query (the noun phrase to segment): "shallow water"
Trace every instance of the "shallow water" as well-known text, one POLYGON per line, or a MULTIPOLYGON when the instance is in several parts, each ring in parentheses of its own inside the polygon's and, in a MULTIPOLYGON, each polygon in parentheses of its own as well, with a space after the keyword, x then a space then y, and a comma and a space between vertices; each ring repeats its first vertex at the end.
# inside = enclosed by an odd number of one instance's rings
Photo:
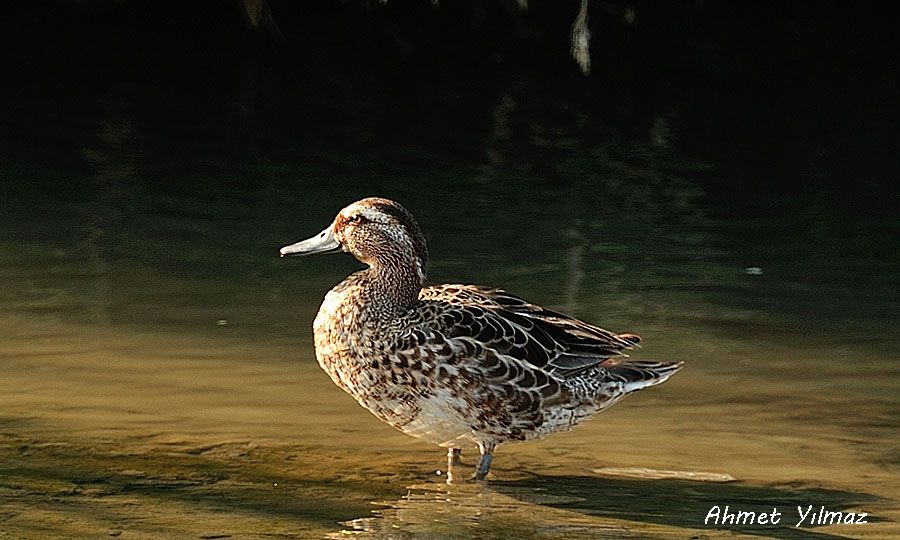
POLYGON ((716 536, 737 529, 758 537, 887 537, 898 533, 898 404, 895 276, 875 242, 890 241, 829 222, 831 211, 810 218, 828 238, 818 238, 794 218, 806 202, 779 198, 778 214, 731 218, 683 177, 657 178, 667 156, 645 156, 647 192, 616 191, 611 172, 592 181, 604 184, 602 198, 531 182, 506 191, 483 179, 493 171, 450 168, 427 198, 389 180, 338 190, 353 175, 264 163, 240 169, 254 179, 222 196, 210 180, 195 187, 155 186, 128 157, 90 158, 91 170, 70 193, 49 199, 43 185, 18 189, 20 200, 43 198, 41 208, 6 202, 0 297, 2 471, 0 529, 16 536, 126 534, 133 537, 318 536, 354 531, 364 538, 528 537, 533 538, 716 536), (492 481, 485 487, 443 485, 443 454, 381 424, 331 384, 314 363, 309 325, 324 291, 357 266, 345 257, 279 261, 274 248, 319 230, 337 208, 363 192, 396 196, 418 213, 432 243, 432 280, 500 284, 522 295, 613 329, 641 333, 646 340, 636 357, 685 359, 685 370, 662 387, 635 395, 580 428, 536 443, 500 447, 492 481), (785 513, 781 527, 713 527, 702 520, 713 505, 785 513), (870 513, 870 524, 794 528, 796 505, 870 513), (730 475, 736 481, 723 483, 685 479, 692 472, 730 475), (303 193, 288 187, 297 175, 313 177, 303 193), (654 470, 682 471, 681 478, 654 478, 654 470))
MULTIPOLYGON (((0 203, 0 534, 28 538, 83 536, 239 538, 273 537, 449 538, 900 537, 900 395, 897 213, 881 211, 897 193, 891 187, 869 204, 827 181, 798 189, 747 185, 744 178, 786 173, 761 162, 738 174, 720 155, 678 156, 676 143, 697 134, 670 124, 666 113, 625 136, 584 128, 583 111, 563 100, 524 92, 516 80, 487 109, 490 126, 453 126, 452 144, 380 138, 384 125, 346 116, 309 121, 307 132, 283 125, 266 135, 251 122, 156 117, 138 108, 126 86, 79 107, 16 97, 10 115, 28 143, 6 137, 11 157, 0 164, 6 192, 0 203), (635 358, 684 359, 686 368, 662 387, 639 393, 573 431, 530 444, 501 446, 487 486, 443 484, 443 452, 384 426, 335 387, 315 364, 309 326, 324 293, 358 265, 345 256, 280 261, 277 247, 317 233, 344 204, 368 194, 397 198, 418 216, 430 242, 432 282, 488 283, 616 331, 635 332, 645 339, 635 358), (714 505, 785 514, 780 526, 714 526, 703 519, 714 505), (795 526, 797 505, 870 514, 866 525, 795 526)), ((828 178, 828 162, 812 158, 807 173, 828 178)), ((473 448, 462 456, 472 466, 473 448)))

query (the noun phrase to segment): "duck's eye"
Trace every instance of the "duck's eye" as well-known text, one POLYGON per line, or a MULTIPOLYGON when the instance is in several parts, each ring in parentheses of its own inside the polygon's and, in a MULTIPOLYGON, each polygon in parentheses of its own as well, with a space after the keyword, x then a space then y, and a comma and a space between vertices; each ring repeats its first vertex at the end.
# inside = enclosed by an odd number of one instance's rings
POLYGON ((353 215, 348 218, 348 223, 352 223, 356 224, 361 223, 367 221, 365 217, 361 215, 357 214, 358 215, 353 215))

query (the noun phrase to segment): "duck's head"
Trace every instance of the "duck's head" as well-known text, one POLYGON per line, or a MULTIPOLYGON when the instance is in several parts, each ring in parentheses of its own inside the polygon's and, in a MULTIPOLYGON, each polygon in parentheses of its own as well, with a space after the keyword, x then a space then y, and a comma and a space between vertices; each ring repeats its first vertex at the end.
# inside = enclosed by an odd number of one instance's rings
POLYGON ((383 266, 410 265, 414 267, 420 279, 424 281, 428 257, 424 235, 411 213, 396 202, 388 199, 372 197, 354 202, 341 210, 330 225, 314 237, 280 248, 280 256, 297 256, 324 253, 348 252, 358 260, 370 266, 383 266))

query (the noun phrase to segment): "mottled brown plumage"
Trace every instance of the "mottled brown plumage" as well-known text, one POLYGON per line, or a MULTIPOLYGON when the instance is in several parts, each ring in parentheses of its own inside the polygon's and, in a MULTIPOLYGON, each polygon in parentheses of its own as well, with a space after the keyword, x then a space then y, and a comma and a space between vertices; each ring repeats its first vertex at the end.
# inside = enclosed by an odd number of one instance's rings
POLYGON ((639 342, 639 336, 613 333, 530 303, 502 290, 470 285, 444 285, 423 287, 428 257, 425 239, 411 214, 394 201, 371 197, 346 206, 320 235, 281 249, 282 256, 347 251, 369 267, 346 278, 327 294, 313 324, 317 360, 333 381, 379 418, 406 433, 449 449, 450 466, 457 464, 461 445, 475 443, 482 452, 475 478, 483 479, 489 470, 493 448, 504 441, 534 439, 568 429, 635 390, 661 383, 681 367, 681 363, 636 362, 623 359, 622 353, 639 342))

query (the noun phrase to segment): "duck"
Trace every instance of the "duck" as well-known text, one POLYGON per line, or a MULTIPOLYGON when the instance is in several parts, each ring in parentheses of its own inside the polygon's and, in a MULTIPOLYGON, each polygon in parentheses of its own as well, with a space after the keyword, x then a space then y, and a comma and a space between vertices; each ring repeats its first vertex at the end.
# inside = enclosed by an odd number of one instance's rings
POLYGON ((281 257, 347 252, 366 266, 338 283, 325 296, 312 325, 316 360, 334 383, 381 420, 407 434, 447 449, 447 481, 451 483, 460 465, 463 446, 478 446, 479 456, 472 480, 486 480, 496 447, 505 442, 536 440, 557 432, 566 431, 636 391, 661 384, 683 367, 683 362, 634 361, 626 355, 642 338, 630 333, 618 334, 532 303, 502 289, 478 285, 446 284, 425 286, 429 254, 424 234, 412 214, 396 201, 371 196, 347 205, 318 235, 280 248, 281 257))

